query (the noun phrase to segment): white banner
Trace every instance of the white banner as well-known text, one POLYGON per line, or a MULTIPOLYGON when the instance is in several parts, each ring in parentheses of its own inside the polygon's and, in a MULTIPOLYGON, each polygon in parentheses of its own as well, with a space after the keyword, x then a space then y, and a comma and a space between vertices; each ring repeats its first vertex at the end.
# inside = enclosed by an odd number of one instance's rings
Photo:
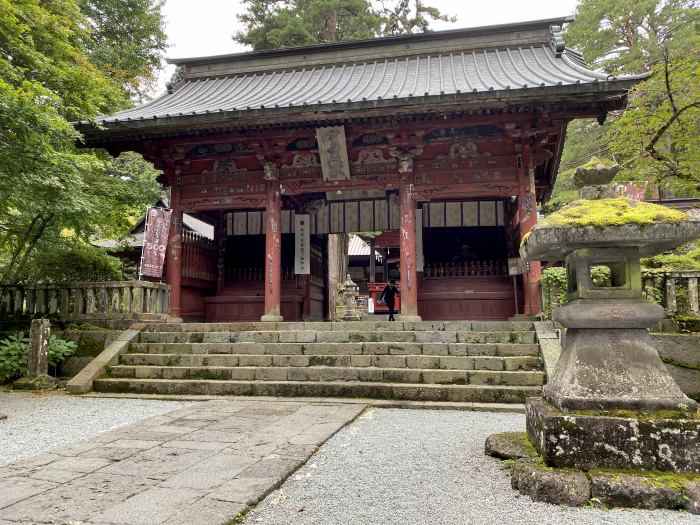
POLYGON ((296 214, 294 222, 295 244, 295 253, 294 274, 310 274, 310 216, 307 214, 296 214))
POLYGON ((416 234, 416 272, 423 272, 424 270, 423 236, 423 209, 416 209, 415 227, 416 229, 415 236, 416 234))

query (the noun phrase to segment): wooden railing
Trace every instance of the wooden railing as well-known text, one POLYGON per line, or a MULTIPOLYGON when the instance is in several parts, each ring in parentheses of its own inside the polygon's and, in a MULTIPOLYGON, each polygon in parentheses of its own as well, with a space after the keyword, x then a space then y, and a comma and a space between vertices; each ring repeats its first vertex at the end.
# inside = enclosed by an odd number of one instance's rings
POLYGON ((182 276, 190 278, 199 279, 207 281, 216 281, 218 273, 218 255, 216 247, 213 241, 199 234, 189 231, 183 231, 182 246, 182 276))
POLYGON ((93 282, 66 284, 28 285, 0 285, 0 318, 27 318, 50 317, 67 321, 84 321, 110 319, 136 319, 146 314, 157 315, 166 315, 169 310, 169 288, 167 284, 142 281, 125 281, 121 282, 93 282))
POLYGON ((482 261, 475 261, 440 263, 429 263, 425 265, 423 275, 425 279, 458 278, 477 277, 498 276, 507 275, 507 267, 504 261, 496 260, 486 260, 482 261))
MULTIPOLYGON (((238 267, 228 267, 225 272, 225 277, 227 282, 238 282, 261 281, 264 279, 265 271, 263 267, 246 268, 238 267)), ((281 271, 281 276, 282 280, 291 280, 295 278, 294 269, 291 267, 283 267, 281 271)))

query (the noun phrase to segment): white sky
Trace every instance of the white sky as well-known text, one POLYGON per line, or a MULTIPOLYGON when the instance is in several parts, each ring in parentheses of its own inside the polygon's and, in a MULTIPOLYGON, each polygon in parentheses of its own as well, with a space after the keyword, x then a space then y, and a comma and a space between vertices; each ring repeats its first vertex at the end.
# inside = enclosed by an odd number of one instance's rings
MULTIPOLYGON (((170 45, 167 57, 179 58, 222 54, 245 51, 245 47, 233 41, 232 35, 242 28, 236 16, 243 11, 242 2, 235 0, 167 0, 164 9, 166 20, 166 30, 170 45)), ((427 4, 439 9, 444 13, 458 16, 455 23, 436 22, 431 25, 434 30, 480 26, 556 17, 573 14, 579 0, 426 0, 427 4)), ((165 83, 172 74, 173 67, 169 66, 165 72, 161 75, 157 92, 163 91, 165 83)))

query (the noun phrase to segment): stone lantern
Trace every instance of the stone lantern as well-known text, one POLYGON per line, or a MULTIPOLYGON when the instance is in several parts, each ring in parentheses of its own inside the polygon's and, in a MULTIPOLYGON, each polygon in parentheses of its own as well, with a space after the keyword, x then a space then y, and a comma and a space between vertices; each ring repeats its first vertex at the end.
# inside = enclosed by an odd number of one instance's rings
MULTIPOLYGON (((577 169, 574 180, 581 188, 581 196, 593 198, 575 201, 536 225, 524 240, 520 252, 524 260, 565 261, 568 280, 567 303, 553 311, 552 318, 566 328, 562 343, 562 352, 554 371, 543 390, 543 398, 527 399, 527 437, 545 463, 539 470, 534 463, 516 463, 512 482, 515 487, 535 497, 532 480, 546 478, 552 486, 549 496, 538 498, 552 503, 583 504, 596 492, 592 487, 601 481, 589 472, 596 469, 621 469, 630 473, 646 470, 700 474, 700 418, 697 414, 697 403, 684 395, 661 361, 648 330, 665 317, 662 307, 643 298, 639 259, 665 251, 700 237, 700 222, 679 211, 652 204, 614 197, 611 181, 618 169, 595 163, 577 169), (596 284, 592 273, 606 267, 609 277, 603 285, 596 284), (574 496, 574 485, 580 488, 578 500, 574 496)), ((696 484, 696 497, 700 499, 700 484, 696 484)), ((615 483, 606 478, 609 487, 615 483)))
POLYGON ((359 293, 359 288, 357 284, 352 281, 350 274, 347 274, 346 280, 343 284, 343 293, 345 300, 345 310, 342 317, 343 321, 359 321, 361 318, 357 308, 357 297, 359 293))

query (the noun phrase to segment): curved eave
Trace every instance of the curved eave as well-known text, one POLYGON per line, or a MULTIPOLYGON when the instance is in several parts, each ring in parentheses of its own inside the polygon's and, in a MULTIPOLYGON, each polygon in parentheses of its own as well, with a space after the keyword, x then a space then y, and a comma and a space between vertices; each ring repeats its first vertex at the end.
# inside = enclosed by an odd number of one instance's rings
POLYGON ((290 107, 253 108, 241 110, 182 113, 151 118, 126 119, 115 121, 100 122, 80 121, 75 127, 84 134, 86 145, 98 145, 120 140, 120 135, 129 140, 128 134, 150 135, 157 136, 163 133, 185 135, 197 130, 208 128, 226 129, 267 125, 295 125, 303 122, 350 121, 358 117, 390 115, 396 115, 398 110, 405 114, 417 114, 433 111, 457 111, 475 108, 502 108, 517 104, 540 103, 574 103, 591 107, 590 116, 597 116, 601 111, 597 103, 615 103, 623 100, 629 89, 645 77, 632 77, 624 79, 578 84, 506 89, 461 93, 321 104, 308 104, 290 107))

